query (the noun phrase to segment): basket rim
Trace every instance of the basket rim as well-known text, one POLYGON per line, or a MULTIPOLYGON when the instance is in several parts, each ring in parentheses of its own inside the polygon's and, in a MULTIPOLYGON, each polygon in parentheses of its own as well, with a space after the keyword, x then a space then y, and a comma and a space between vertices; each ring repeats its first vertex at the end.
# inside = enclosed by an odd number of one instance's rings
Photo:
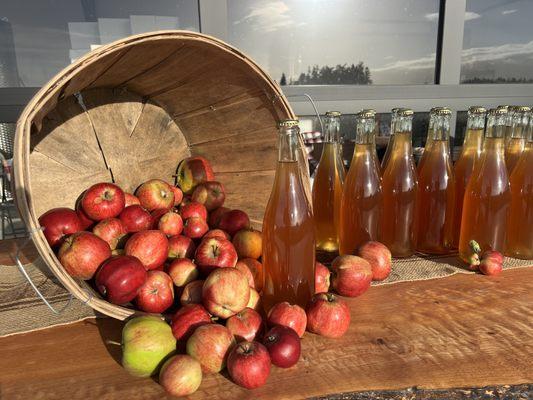
POLYGON ((123 49, 127 46, 133 46, 152 41, 163 40, 188 40, 205 42, 222 50, 240 60, 249 70, 262 78, 275 96, 287 118, 294 118, 295 115, 280 87, 257 63, 244 53, 223 41, 212 36, 196 32, 179 30, 163 30, 133 35, 94 49, 73 63, 65 67, 46 83, 41 88, 30 100, 17 121, 15 137, 15 149, 13 163, 15 190, 15 198, 20 214, 41 257, 63 286, 77 298, 95 310, 113 318, 123 320, 133 315, 144 314, 143 312, 110 303, 102 298, 87 293, 87 283, 80 283, 66 272, 46 240, 42 231, 28 194, 31 193, 30 164, 29 159, 31 130, 34 119, 42 109, 40 108, 60 92, 56 103, 61 102, 61 89, 65 88, 71 80, 101 58, 123 49))

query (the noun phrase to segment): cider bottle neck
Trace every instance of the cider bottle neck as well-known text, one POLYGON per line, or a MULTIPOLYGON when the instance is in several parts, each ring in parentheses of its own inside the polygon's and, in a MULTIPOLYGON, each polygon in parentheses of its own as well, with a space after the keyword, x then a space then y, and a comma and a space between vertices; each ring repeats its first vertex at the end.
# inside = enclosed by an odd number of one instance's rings
POLYGON ((370 145, 375 143, 375 118, 358 118, 356 126, 356 137, 355 142, 360 145, 363 144, 368 144, 370 145))
POLYGON ((526 139, 527 137, 528 129, 528 125, 530 117, 530 112, 514 112, 512 116, 512 120, 510 138, 526 139))
POLYGON ((298 141, 299 133, 299 129, 296 125, 295 127, 284 127, 280 128, 279 135, 279 139, 278 162, 298 162, 299 139, 298 141))
POLYGON ((428 140, 430 137, 432 141, 448 141, 450 133, 450 122, 451 118, 450 115, 434 115, 430 123, 428 135, 428 140))
POLYGON ((340 117, 336 116, 326 116, 325 118, 324 131, 325 129, 324 136, 324 141, 327 143, 340 143, 340 117))
POLYGON ((503 139, 505 137, 507 117, 505 114, 498 114, 494 115, 490 113, 487 119, 487 124, 485 132, 485 138, 499 138, 503 139))

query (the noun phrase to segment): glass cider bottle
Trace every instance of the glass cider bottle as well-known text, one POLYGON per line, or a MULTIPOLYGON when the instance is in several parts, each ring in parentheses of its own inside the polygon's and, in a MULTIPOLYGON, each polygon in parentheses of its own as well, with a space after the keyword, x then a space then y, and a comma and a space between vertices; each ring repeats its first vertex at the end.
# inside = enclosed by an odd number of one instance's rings
POLYGON ((382 177, 383 199, 383 211, 381 219, 381 240, 391 251, 393 257, 408 257, 414 253, 416 244, 416 202, 418 187, 417 174, 412 152, 412 127, 413 111, 409 109, 402 109, 398 111, 395 127, 393 146, 390 158, 382 177))
POLYGON ((467 125, 460 157, 455 164, 454 169, 456 190, 455 193, 455 207, 453 243, 454 248, 458 247, 465 190, 473 170, 475 164, 480 157, 482 150, 484 130, 485 126, 486 110, 484 107, 476 106, 471 106, 468 111, 467 125))
POLYGON ((530 108, 526 106, 516 106, 512 108, 511 127, 510 133, 505 144, 505 159, 509 176, 512 174, 513 169, 525 148, 528 125, 530 114, 530 108))
POLYGON ((325 118, 325 133, 322 154, 317 168, 315 173, 312 191, 312 198, 316 231, 316 242, 317 250, 329 252, 334 252, 338 250, 338 229, 340 214, 340 204, 345 173, 343 164, 340 158, 339 141, 340 119, 340 112, 327 112, 325 118))
POLYGON ((394 145, 393 143, 394 139, 395 122, 397 117, 397 113, 400 108, 394 108, 392 109, 391 110, 391 116, 390 135, 386 150, 382 159, 381 164, 381 171, 385 171, 386 168, 394 145))
POLYGON ((489 249, 504 252, 505 239, 511 194, 507 169, 505 165, 504 142, 506 127, 507 111, 503 109, 492 109, 488 113, 483 149, 480 159, 476 162, 465 192, 462 217, 459 247, 459 255, 466 261, 471 252, 469 245, 470 240, 476 240, 484 251, 489 249))
POLYGON ((530 115, 529 123, 527 143, 510 177, 511 199, 510 214, 507 229, 507 249, 506 254, 511 257, 530 260, 533 259, 533 119, 530 115))
POLYGON ((417 204, 422 205, 417 210, 417 223, 418 228, 417 239, 417 250, 424 253, 433 254, 446 254, 452 249, 453 225, 453 217, 455 205, 455 182, 449 148, 451 111, 447 108, 432 109, 432 122, 428 130, 428 142, 432 141, 430 145, 424 152, 425 162, 419 166, 418 175, 418 183, 417 204))
POLYGON ((298 140, 299 130, 297 120, 287 120, 280 123, 279 140, 279 154, 272 191, 266 209, 263 222, 263 254, 262 258, 264 271, 263 303, 266 313, 276 303, 284 301, 305 307, 314 292, 315 272, 315 232, 313 220, 313 214, 305 190, 298 160, 299 144, 298 140))
POLYGON ((378 161, 375 148, 375 110, 363 110, 357 114, 355 147, 350 167, 344 185, 341 204, 341 211, 339 231, 339 251, 340 255, 354 254, 361 245, 368 241, 379 239, 380 219, 382 208, 382 188, 378 161))

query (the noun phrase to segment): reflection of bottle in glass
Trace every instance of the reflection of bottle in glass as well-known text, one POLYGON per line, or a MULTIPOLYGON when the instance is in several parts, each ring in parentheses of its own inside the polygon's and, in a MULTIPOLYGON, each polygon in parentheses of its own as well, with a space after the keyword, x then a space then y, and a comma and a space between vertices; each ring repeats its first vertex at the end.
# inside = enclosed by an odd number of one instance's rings
POLYGON ((459 252, 462 259, 467 260, 471 252, 469 245, 470 240, 476 240, 484 251, 490 249, 502 252, 504 251, 506 229, 511 195, 504 153, 504 139, 506 127, 507 111, 503 109, 492 109, 488 113, 483 149, 480 159, 476 162, 465 192, 459 246, 459 252))
POLYGON ((528 137, 526 145, 510 177, 511 197, 510 215, 507 230, 507 247, 506 254, 512 257, 524 259, 533 259, 533 117, 529 121, 528 137))
POLYGON ((453 245, 454 249, 458 247, 464 196, 467 184, 472 173, 475 164, 481 155, 486 114, 486 110, 484 107, 474 106, 469 108, 468 113, 467 125, 460 157, 455 164, 454 168, 455 180, 456 184, 455 199, 454 233, 453 237, 454 241, 453 245))
POLYGON ((394 145, 393 143, 394 139, 395 123, 397 117, 397 113, 400 108, 393 108, 391 111, 391 116, 390 135, 386 150, 382 159, 381 164, 381 171, 385 171, 386 168, 394 145))
POLYGON ((338 251, 338 240, 337 233, 340 215, 340 204, 342 193, 342 188, 345 174, 344 167, 340 158, 339 146, 340 112, 327 112, 325 119, 325 132, 322 155, 315 174, 312 192, 313 207, 316 231, 316 245, 318 250, 330 252, 338 251))
POLYGON ((417 223, 418 228, 417 239, 417 250, 424 253, 435 254, 444 254, 450 251, 452 245, 455 199, 455 182, 449 148, 449 138, 451 111, 443 107, 432 111, 433 120, 428 131, 428 142, 432 142, 424 152, 425 162, 418 168, 418 187, 417 202, 420 206, 417 210, 417 223))
POLYGON ((505 143, 505 158, 508 174, 511 175, 514 167, 524 150, 526 143, 526 133, 530 116, 530 108, 526 106, 516 106, 512 108, 511 129, 510 134, 505 143))
POLYGON ((314 292, 315 244, 315 234, 312 211, 306 195, 303 181, 301 176, 298 159, 298 152, 300 148, 298 140, 299 130, 296 120, 288 120, 280 123, 279 144, 279 155, 273 187, 266 209, 263 222, 263 254, 262 258, 265 278, 262 299, 266 312, 276 303, 284 301, 305 307, 314 292))
POLYGON ((357 114, 356 137, 353 156, 343 189, 339 233, 339 251, 340 255, 349 254, 354 254, 358 247, 367 241, 379 239, 380 221, 382 202, 382 192, 378 161, 376 153, 374 126, 375 128, 375 110, 363 110, 357 114))
POLYGON ((418 186, 417 174, 412 152, 412 125, 413 111, 409 109, 402 109, 398 111, 395 125, 394 140, 390 158, 382 177, 383 203, 383 208, 381 228, 381 240, 391 251, 393 257, 406 257, 414 254, 416 243, 416 201, 418 186))

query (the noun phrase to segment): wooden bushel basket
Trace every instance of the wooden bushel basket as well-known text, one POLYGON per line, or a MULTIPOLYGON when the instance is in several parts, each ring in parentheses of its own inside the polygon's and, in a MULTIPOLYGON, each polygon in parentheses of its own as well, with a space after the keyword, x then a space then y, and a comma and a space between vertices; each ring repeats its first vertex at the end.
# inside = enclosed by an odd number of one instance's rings
POLYGON ((244 54, 215 38, 191 32, 179 31, 161 31, 130 37, 96 49, 63 70, 46 84, 33 98, 23 112, 17 124, 14 163, 17 204, 40 255, 62 284, 74 295, 99 312, 123 320, 137 311, 111 304, 101 298, 88 283, 71 278, 65 271, 39 229, 38 217, 47 210, 56 207, 73 207, 78 196, 92 184, 104 181, 114 181, 127 191, 133 192, 140 183, 152 178, 161 178, 173 183, 179 160, 191 155, 203 155, 211 161, 217 179, 225 185, 227 192, 226 206, 246 210, 255 226, 260 226, 272 184, 277 157, 277 121, 295 116, 277 84, 257 65, 244 54))

